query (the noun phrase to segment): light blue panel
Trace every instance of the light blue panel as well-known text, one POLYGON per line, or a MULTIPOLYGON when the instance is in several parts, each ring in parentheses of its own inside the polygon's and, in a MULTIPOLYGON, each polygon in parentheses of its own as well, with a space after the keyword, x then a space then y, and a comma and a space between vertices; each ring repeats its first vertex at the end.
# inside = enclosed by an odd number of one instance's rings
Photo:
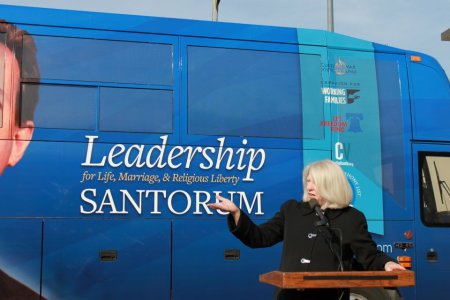
POLYGON ((300 45, 311 45, 324 46, 326 43, 327 36, 327 32, 322 30, 306 29, 298 28, 297 31, 298 41, 300 45))
MULTIPOLYGON (((341 50, 330 50, 328 68, 330 74, 329 89, 324 91, 324 102, 332 104, 332 112, 329 120, 324 120, 323 126, 331 129, 333 158, 343 168, 346 173, 354 193, 353 205, 364 212, 369 222, 383 220, 383 212, 381 138, 377 76, 374 56, 373 52, 369 52, 341 50)), ((371 232, 382 234, 384 229, 381 222, 370 223, 371 232)), ((361 43, 357 42, 355 47, 360 47, 361 43)))
POLYGON ((384 234, 384 221, 380 221, 368 220, 367 219, 368 227, 369 232, 375 233, 384 234))
POLYGON ((308 150, 304 150, 303 152, 304 162, 304 166, 317 161, 327 159, 331 159, 331 150, 327 151, 308 150))
POLYGON ((329 32, 327 32, 327 46, 330 48, 350 49, 357 50, 373 52, 373 46, 371 42, 340 34, 333 33, 329 32))

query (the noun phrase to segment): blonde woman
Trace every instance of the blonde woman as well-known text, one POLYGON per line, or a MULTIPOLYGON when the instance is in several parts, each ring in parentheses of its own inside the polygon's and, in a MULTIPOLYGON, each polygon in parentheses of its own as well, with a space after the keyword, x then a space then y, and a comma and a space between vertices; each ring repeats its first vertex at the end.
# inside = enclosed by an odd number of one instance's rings
MULTIPOLYGON (((353 195, 351 188, 343 171, 338 165, 328 159, 312 163, 305 168, 303 174, 303 201, 290 200, 284 203, 274 217, 261 225, 257 225, 231 201, 218 195, 217 202, 209 205, 213 209, 229 212, 228 223, 231 232, 246 245, 253 248, 268 247, 283 241, 283 249, 280 270, 286 272, 351 270, 353 258, 366 270, 406 270, 390 257, 378 250, 368 231, 366 219, 362 212, 350 206, 353 195)), ((309 289, 301 291, 293 289, 287 290, 278 290, 275 299, 349 299, 349 291, 345 289, 309 289)))

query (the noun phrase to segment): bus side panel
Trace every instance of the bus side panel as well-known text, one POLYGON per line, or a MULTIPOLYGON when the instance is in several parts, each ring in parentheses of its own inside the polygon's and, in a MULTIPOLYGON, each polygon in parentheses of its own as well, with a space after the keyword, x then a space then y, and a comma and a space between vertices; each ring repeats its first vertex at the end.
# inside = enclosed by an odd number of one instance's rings
POLYGON ((153 299, 170 299, 170 258, 171 226, 169 221, 159 220, 95 220, 51 219, 44 222, 45 240, 43 263, 43 296, 50 299, 139 299, 148 295, 153 299))
POLYGON ((245 246, 228 231, 225 218, 218 220, 174 220, 173 281, 173 299, 248 299, 249 295, 254 299, 273 299, 274 289, 270 286, 258 282, 259 275, 278 269, 281 252, 281 244, 269 248, 259 249, 252 249, 245 246))
MULTIPOLYGON (((412 249, 409 248, 403 249, 395 245, 401 243, 413 243, 412 240, 407 239, 404 234, 405 232, 413 230, 414 226, 412 220, 401 221, 399 220, 384 220, 385 228, 385 234, 383 235, 373 234, 372 236, 377 245, 377 248, 385 253, 394 259, 396 259, 400 256, 410 256, 412 260, 413 264, 413 268, 415 271, 416 266, 414 265, 416 261, 414 248, 412 249)), ((400 292, 404 299, 414 299, 415 287, 404 287, 400 288, 400 292)), ((416 278, 416 283, 418 282, 416 278)))
POLYGON ((80 216, 80 188, 76 187, 80 185, 81 176, 80 163, 83 159, 83 154, 86 144, 78 143, 65 143, 51 142, 31 141, 26 153, 19 164, 13 168, 7 169, 2 177, 0 184, 4 199, 9 201, 8 205, 4 206, 1 212, 1 216, 7 216, 20 217, 24 216, 31 217, 47 217, 80 216))
MULTIPOLYGON (((415 184, 413 201, 415 208, 415 226, 417 265, 416 274, 417 290, 416 299, 426 299, 432 290, 433 298, 447 298, 449 288, 443 279, 450 277, 450 258, 446 254, 450 248, 450 240, 446 238, 449 234, 449 225, 448 221, 432 226, 424 224, 421 214, 426 210, 420 189, 426 185, 424 170, 420 164, 420 152, 428 152, 449 153, 450 149, 449 145, 450 129, 448 120, 450 109, 450 83, 445 73, 434 59, 425 55, 421 55, 422 59, 420 63, 409 62, 411 94, 412 103, 411 107, 413 130, 413 171, 412 176, 415 184), (417 140, 427 142, 422 143, 417 140)), ((442 204, 439 198, 438 202, 447 208, 440 213, 445 216, 449 211, 444 188, 448 181, 443 171, 447 170, 446 166, 442 172, 438 189, 441 189, 442 204)))
POLYGON ((8 297, 28 294, 29 291, 32 294, 39 295, 40 287, 41 253, 42 231, 42 221, 38 219, 27 220, 21 219, 0 219, 0 235, 2 238, 0 245, 0 270, 1 276, 0 278, 2 290, 0 292, 0 297, 8 297), (4 283, 10 280, 11 277, 16 283, 7 289, 4 283))
MULTIPOLYGON (((273 287, 258 282, 259 275, 279 269, 282 243, 268 248, 252 249, 246 246, 232 235, 227 226, 227 216, 216 213, 208 219, 198 215, 193 218, 184 219, 178 218, 173 220, 173 299, 247 299, 249 294, 255 299, 272 299, 274 291, 273 287), (225 284, 231 288, 223 288, 225 284)), ((251 212, 251 218, 258 224, 265 222, 273 216, 284 202, 290 199, 300 199, 302 187, 300 170, 303 164, 303 152, 298 150, 278 149, 266 149, 266 164, 264 168, 254 175, 254 182, 240 183, 235 187, 210 183, 209 187, 201 187, 206 190, 244 191, 248 198, 245 202, 234 193, 232 200, 248 214, 248 206, 252 207, 251 212), (251 198, 255 191, 262 191, 260 205, 251 198)), ((322 151, 309 151, 308 156, 315 154, 322 157, 330 153, 322 151)), ((197 175, 198 170, 194 170, 197 175)))

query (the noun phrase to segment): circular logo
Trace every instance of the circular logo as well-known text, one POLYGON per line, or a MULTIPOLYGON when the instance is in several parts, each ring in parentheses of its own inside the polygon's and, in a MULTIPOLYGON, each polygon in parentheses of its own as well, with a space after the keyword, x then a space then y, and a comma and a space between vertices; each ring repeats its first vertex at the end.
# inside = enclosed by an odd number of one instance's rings
POLYGON ((339 58, 337 62, 335 63, 334 68, 334 72, 338 75, 343 75, 347 73, 348 69, 344 61, 343 61, 339 58))

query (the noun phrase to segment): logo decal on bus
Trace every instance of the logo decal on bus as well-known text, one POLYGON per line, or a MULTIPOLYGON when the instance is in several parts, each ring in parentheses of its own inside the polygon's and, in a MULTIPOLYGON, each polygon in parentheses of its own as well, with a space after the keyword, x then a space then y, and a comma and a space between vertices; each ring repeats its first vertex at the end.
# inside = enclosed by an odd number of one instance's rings
POLYGON ((332 63, 328 64, 322 64, 322 70, 327 72, 331 71, 340 76, 348 74, 355 74, 357 73, 356 66, 351 64, 347 64, 343 59, 339 58, 338 58, 336 62, 333 65, 332 63))
POLYGON ((361 91, 358 89, 349 89, 343 88, 327 87, 323 87, 322 89, 322 93, 324 96, 324 102, 326 103, 337 104, 351 104, 356 103, 354 102, 360 98, 361 97, 357 94, 361 91))
POLYGON ((346 113, 346 117, 349 123, 348 131, 351 132, 356 133, 363 132, 362 128, 361 127, 361 122, 363 119, 363 114, 361 113, 346 113))
POLYGON ((338 75, 342 75, 346 74, 348 70, 347 66, 344 61, 339 58, 337 62, 335 63, 334 68, 334 72, 338 75))

